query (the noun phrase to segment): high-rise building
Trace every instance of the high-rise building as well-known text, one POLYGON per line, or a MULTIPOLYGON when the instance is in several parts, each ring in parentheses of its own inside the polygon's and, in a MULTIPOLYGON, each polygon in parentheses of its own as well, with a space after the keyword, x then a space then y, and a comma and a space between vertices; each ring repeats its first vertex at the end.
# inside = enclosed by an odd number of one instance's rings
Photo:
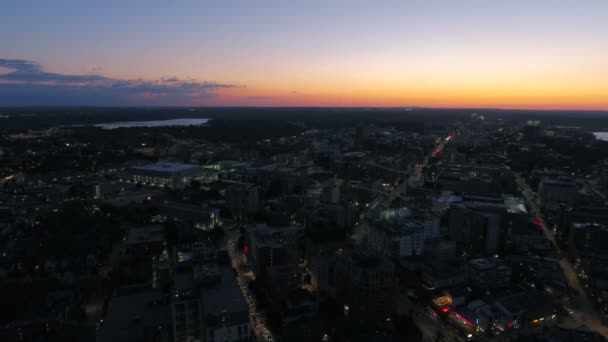
POLYGON ((550 179, 548 178, 541 180, 538 189, 538 193, 542 205, 544 206, 561 203, 573 203, 577 200, 579 187, 574 179, 561 177, 557 179, 550 179))
POLYGON ((340 200, 340 188, 343 181, 339 180, 332 179, 326 183, 322 190, 321 198, 323 202, 337 204, 340 200))
POLYGON ((228 267, 219 267, 219 281, 209 286, 204 286, 200 293, 202 305, 203 328, 204 334, 203 342, 226 342, 249 341, 253 337, 249 316, 249 308, 239 286, 232 270, 228 267))
MULTIPOLYGON (((397 209, 386 209, 375 213, 366 225, 366 236, 369 247, 375 254, 390 257, 403 257, 422 254, 424 252, 425 234, 425 225, 423 221, 413 218, 411 209, 405 208, 399 208, 397 209)), ((429 224, 429 228, 433 225, 429 224)))
POLYGON ((510 236, 514 226, 528 225, 529 219, 528 214, 522 199, 510 196, 497 197, 464 196, 462 202, 450 205, 448 219, 448 234, 450 239, 458 242, 467 250, 474 253, 492 253, 504 248, 510 236))
POLYGON ((479 258, 468 261, 467 268, 469 281, 472 286, 476 288, 485 290, 508 286, 511 276, 511 269, 507 266, 495 260, 487 258, 479 258))
POLYGON ((235 183, 226 189, 226 202, 229 210, 232 214, 234 218, 244 218, 251 214, 256 213, 259 209, 259 187, 255 185, 247 183, 235 183))
POLYGON ((193 273, 191 272, 183 272, 172 275, 174 284, 172 291, 171 304, 173 323, 173 336, 175 342, 203 342, 201 302, 199 286, 195 283, 193 273))
POLYGON ((252 265, 255 276, 263 282, 267 280, 268 272, 270 268, 277 266, 292 265, 297 264, 300 256, 300 237, 303 227, 296 225, 270 227, 266 225, 259 224, 248 226, 244 252, 248 262, 252 265))
POLYGON ((344 310, 348 319, 365 322, 374 321, 384 321, 395 312, 398 294, 398 290, 394 264, 386 257, 371 256, 360 254, 344 253, 339 259, 336 265, 336 294, 339 300, 344 303, 344 310))

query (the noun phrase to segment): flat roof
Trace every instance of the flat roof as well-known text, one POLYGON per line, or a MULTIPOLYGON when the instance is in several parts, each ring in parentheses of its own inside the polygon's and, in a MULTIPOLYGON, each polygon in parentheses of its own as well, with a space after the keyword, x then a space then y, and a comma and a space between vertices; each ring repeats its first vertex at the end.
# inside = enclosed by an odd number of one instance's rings
POLYGON ((508 212, 510 213, 514 213, 521 214, 521 213, 526 214, 528 213, 525 206, 524 201, 522 198, 511 196, 506 196, 504 202, 508 212))
POLYGON ((218 270, 221 276, 221 283, 211 288, 205 288, 202 290, 203 306, 205 314, 214 315, 219 315, 223 312, 231 313, 248 312, 249 308, 242 292, 238 284, 233 269, 226 267, 222 267, 218 270))
POLYGON ((144 243, 163 242, 164 240, 164 227, 161 225, 149 225, 143 227, 131 228, 128 232, 126 240, 126 244, 129 245, 144 243))
POLYGON ((137 166, 132 167, 133 170, 151 171, 158 172, 179 172, 183 171, 197 169, 201 167, 199 165, 178 163, 170 162, 160 162, 156 163, 137 166))
POLYGON ((161 291, 149 289, 141 292, 125 295, 113 297, 108 306, 106 317, 102 330, 103 339, 109 341, 129 341, 141 339, 146 337, 146 332, 157 331, 160 325, 167 331, 169 330, 170 312, 168 305, 165 302, 165 297, 161 291))
POLYGON ((492 260, 485 258, 478 258, 469 261, 469 265, 473 266, 478 269, 483 270, 487 270, 497 266, 497 264, 492 260))

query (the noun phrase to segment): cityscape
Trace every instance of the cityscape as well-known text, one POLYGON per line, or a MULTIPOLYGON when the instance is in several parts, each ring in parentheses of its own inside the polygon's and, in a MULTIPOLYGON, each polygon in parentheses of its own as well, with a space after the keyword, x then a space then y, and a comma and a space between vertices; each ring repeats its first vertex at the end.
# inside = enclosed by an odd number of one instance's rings
POLYGON ((606 341, 608 337, 608 82, 608 3, 603 1, 515 1, 504 3, 489 1, 293 2, 119 1, 8 1, 0 16, 0 244, 0 342, 293 342, 606 341))

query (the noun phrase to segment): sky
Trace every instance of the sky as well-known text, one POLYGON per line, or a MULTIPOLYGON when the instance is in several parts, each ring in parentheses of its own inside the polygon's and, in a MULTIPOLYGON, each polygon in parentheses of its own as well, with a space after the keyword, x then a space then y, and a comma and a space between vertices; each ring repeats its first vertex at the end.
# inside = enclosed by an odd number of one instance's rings
POLYGON ((608 110, 608 1, 604 0, 418 0, 382 1, 306 0, 281 1, 195 0, 98 0, 3 0, 0 9, 0 106, 49 105, 142 106, 307 106, 450 107, 608 110))

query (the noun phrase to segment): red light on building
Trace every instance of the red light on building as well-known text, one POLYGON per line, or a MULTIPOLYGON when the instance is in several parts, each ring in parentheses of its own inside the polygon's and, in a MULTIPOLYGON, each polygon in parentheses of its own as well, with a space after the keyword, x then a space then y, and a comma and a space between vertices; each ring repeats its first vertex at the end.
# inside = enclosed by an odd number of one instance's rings
POLYGON ((246 256, 247 255, 249 254, 249 250, 248 245, 245 244, 244 247, 243 252, 246 256))
POLYGON ((542 226, 542 221, 540 220, 536 220, 535 219, 534 224, 539 227, 542 226))
POLYGON ((440 310, 444 313, 448 313, 450 311, 450 307, 445 307, 440 310))
POLYGON ((513 328, 513 323, 512 322, 508 322, 507 324, 507 328, 513 328))

